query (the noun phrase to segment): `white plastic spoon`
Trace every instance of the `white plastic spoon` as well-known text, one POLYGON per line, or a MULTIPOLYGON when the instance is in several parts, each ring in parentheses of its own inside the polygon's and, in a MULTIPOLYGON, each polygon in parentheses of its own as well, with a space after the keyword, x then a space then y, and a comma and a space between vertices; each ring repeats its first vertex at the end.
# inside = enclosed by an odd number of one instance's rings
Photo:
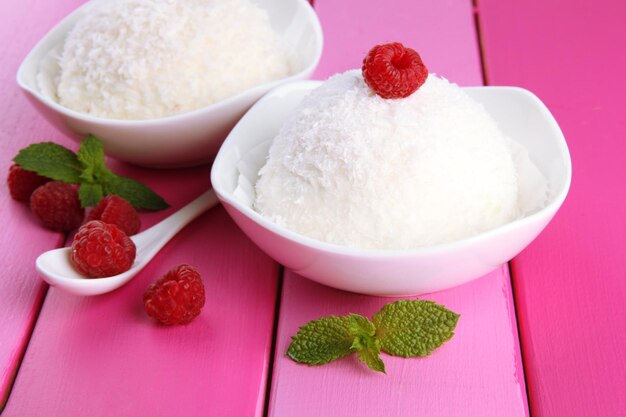
POLYGON ((62 290, 79 295, 94 295, 101 294, 115 290, 130 281, 157 253, 162 247, 186 225, 208 209, 216 205, 218 201, 213 190, 209 190, 172 215, 150 228, 132 237, 137 249, 137 256, 131 268, 122 274, 103 278, 87 278, 77 272, 71 264, 70 258, 71 248, 62 248, 45 252, 36 259, 36 268, 46 282, 62 290))

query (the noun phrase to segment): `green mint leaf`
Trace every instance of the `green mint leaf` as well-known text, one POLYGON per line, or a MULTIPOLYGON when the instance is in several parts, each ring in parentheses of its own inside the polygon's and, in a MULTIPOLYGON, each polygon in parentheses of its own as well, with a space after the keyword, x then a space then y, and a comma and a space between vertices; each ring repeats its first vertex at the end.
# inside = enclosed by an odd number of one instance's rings
POLYGON ((431 301, 419 300, 403 300, 385 305, 380 311, 373 316, 373 321, 377 329, 376 336, 380 343, 381 350, 391 355, 405 357, 427 356, 435 349, 453 337, 459 315, 431 301))
POLYGON ((349 330, 354 335, 354 339, 351 348, 358 353, 358 358, 374 371, 385 372, 385 367, 383 362, 380 357, 380 342, 375 338, 376 330, 375 325, 368 318, 351 313, 348 317, 350 318, 349 330))
POLYGON ((380 357, 380 350, 381 352, 380 344, 375 337, 361 337, 361 341, 362 347, 358 352, 358 358, 363 362, 371 369, 379 372, 386 373, 384 363, 380 357))
POLYGON ((103 197, 103 190, 101 185, 97 183, 82 183, 78 189, 78 193, 82 208, 96 205, 103 197))
POLYGON ((114 194, 119 196, 130 202, 135 208, 149 210, 160 210, 168 208, 169 204, 161 197, 144 184, 129 178, 124 177, 114 174, 110 174, 103 183, 104 195, 114 194))
POLYGON ((374 336, 376 332, 376 328, 374 324, 367 318, 363 316, 356 314, 348 314, 349 324, 348 326, 350 333, 356 336, 363 335, 374 336))
POLYGON ((68 183, 77 184, 81 182, 80 177, 82 171, 82 167, 76 155, 70 150, 60 145, 50 142, 44 142, 31 145, 21 150, 13 160, 26 170, 33 171, 45 177, 68 183))
POLYGON ((354 319, 350 316, 330 316, 311 321, 302 326, 296 335, 292 337, 292 341, 287 351, 287 355, 296 362, 303 363, 310 365, 319 365, 327 363, 345 356, 355 351, 352 348, 355 337, 351 330, 351 326, 354 325, 354 319))
POLYGON ((90 135, 81 142, 77 157, 83 168, 81 175, 81 180, 88 182, 103 182, 110 173, 110 171, 106 168, 104 156, 104 148, 102 143, 99 139, 92 135, 90 135))

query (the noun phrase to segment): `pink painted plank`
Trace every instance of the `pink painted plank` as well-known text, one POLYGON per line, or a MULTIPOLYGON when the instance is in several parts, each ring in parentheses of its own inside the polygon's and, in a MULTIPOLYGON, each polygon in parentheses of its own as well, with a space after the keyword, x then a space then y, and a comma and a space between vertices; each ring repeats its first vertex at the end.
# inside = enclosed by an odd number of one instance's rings
POLYGON ((361 296, 330 289, 290 273, 284 279, 270 407, 270 416, 361 416, 365 417, 394 416, 427 416, 431 417, 470 416, 524 416, 526 400, 523 371, 513 356, 518 352, 514 308, 512 302, 507 265, 500 269, 463 287, 422 297, 436 301, 461 314, 454 338, 427 358, 405 359, 382 355, 387 371, 386 376, 369 370, 354 355, 320 367, 309 367, 297 364, 284 356, 290 341, 290 336, 296 333, 300 325, 325 315, 356 313, 370 316, 393 299, 361 296))
MULTIPOLYGON (((71 296, 51 288, 47 295, 3 415, 83 416, 259 415, 263 412, 277 288, 277 265, 257 249, 234 225, 220 207, 198 219, 171 241, 148 267, 128 285, 111 294, 90 298, 71 296), (183 261, 197 266, 203 274, 207 292, 207 303, 200 317, 188 326, 164 329, 154 324, 143 314, 141 298, 147 285, 175 265, 183 261)), ((5 110, 0 131, 3 141, 3 170, 17 149, 28 143, 44 139, 71 144, 39 117, 17 90, 14 79, 18 64, 34 44, 52 25, 82 2, 75 0, 48 2, 37 0, 12 4, 0 2, 2 39, 0 49, 3 59, 1 86, 7 94, 0 99, 0 109, 5 110)), ((10 265, 9 275, 6 266, 0 283, 1 299, 0 357, 9 383, 20 355, 19 348, 27 341, 29 323, 38 311, 37 294, 43 286, 34 269, 34 258, 42 251, 57 244, 60 236, 45 232, 33 223, 24 208, 9 201, 4 189, 1 202, 6 218, 19 219, 3 227, 2 247, 12 247, 12 252, 2 255, 3 266, 10 265)), ((174 206, 167 211, 141 214, 144 229, 163 218, 209 187, 209 167, 167 171, 141 169, 113 161, 113 170, 145 182, 166 198, 174 206)))
POLYGON ((626 195, 623 188, 626 175, 626 124, 624 120, 626 58, 624 54, 626 6, 624 1, 570 2, 555 0, 508 1, 478 0, 489 81, 495 85, 518 85, 534 91, 550 108, 563 130, 571 151, 574 173, 570 195, 552 224, 512 265, 532 414, 537 417, 568 416, 621 416, 626 414, 626 336, 626 258, 623 253, 626 242, 626 195))
MULTIPOLYGON (((367 297, 329 289, 287 272, 282 293, 269 412, 272 417, 329 415, 338 416, 524 416, 528 415, 526 392, 508 270, 506 265, 476 281, 455 289, 425 297, 442 303, 461 314, 456 337, 446 345, 426 359, 399 359, 384 355, 388 375, 380 375, 367 370, 353 357, 315 368, 295 364, 284 355, 293 334, 306 322, 324 315, 354 313, 370 315, 392 299, 367 297)), ((397 0, 386 2, 384 9, 376 2, 316 0, 315 4, 325 31, 325 52, 316 76, 323 78, 335 72, 359 66, 365 52, 374 44, 397 40, 416 47, 422 54, 429 69, 467 86, 482 84, 480 62, 470 1, 436 2, 397 0)))
POLYGON ((40 280, 33 267, 34 260, 40 252, 60 246, 64 238, 61 234, 48 231, 40 227, 31 215, 27 205, 11 200, 5 180, 11 160, 18 150, 30 143, 45 140, 53 140, 67 145, 71 142, 64 138, 41 118, 22 96, 15 82, 15 75, 23 57, 39 38, 77 1, 66 1, 64 6, 59 4, 46 9, 33 7, 33 1, 0 2, 0 110, 0 142, 2 146, 0 161, 0 174, 3 178, 0 194, 0 214, 4 220, 0 240, 0 264, 3 270, 0 280, 0 411, 3 406, 35 321, 47 286, 40 280))
MULTIPOLYGON (((5 410, 4 416, 44 415, 49 416, 132 416, 261 415, 264 404, 269 354, 271 350, 274 309, 277 290, 277 266, 237 230, 222 208, 216 208, 202 216, 184 230, 128 285, 108 295, 86 298, 68 295, 54 288, 50 289, 5 410), (189 325, 171 328, 156 326, 143 312, 142 295, 147 285, 173 266, 183 262, 197 266, 203 275, 208 300, 200 316, 189 325)), ((160 183, 160 189, 177 207, 208 186, 208 168, 173 172, 160 171, 167 179, 160 183), (183 187, 175 188, 183 181, 191 181, 183 187)))
POLYGON ((459 0, 431 2, 427 1, 391 0, 386 2, 349 0, 345 1, 315 0, 314 6, 320 17, 324 38, 324 50, 319 66, 314 75, 315 79, 324 79, 335 73, 355 68, 360 68, 363 58, 372 46, 383 43, 398 41, 417 50, 430 71, 445 77, 461 85, 481 85, 482 81, 480 57, 470 0, 459 0), (445 48, 454 45, 451 51, 445 48))

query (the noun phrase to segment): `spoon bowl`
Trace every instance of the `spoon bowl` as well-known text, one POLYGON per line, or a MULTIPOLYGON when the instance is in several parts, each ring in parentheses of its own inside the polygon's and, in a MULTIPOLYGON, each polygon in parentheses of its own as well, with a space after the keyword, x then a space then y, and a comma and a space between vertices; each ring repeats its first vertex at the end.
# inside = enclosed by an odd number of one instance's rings
POLYGON ((40 255, 36 261, 36 268, 44 280, 51 285, 67 292, 79 295, 96 295, 110 292, 124 285, 140 272, 165 244, 185 226, 201 214, 216 205, 218 201, 213 190, 209 190, 178 211, 154 226, 136 235, 131 237, 137 248, 137 255, 133 264, 128 271, 114 276, 101 278, 88 278, 80 274, 72 265, 70 260, 71 248, 62 248, 48 251, 40 255))

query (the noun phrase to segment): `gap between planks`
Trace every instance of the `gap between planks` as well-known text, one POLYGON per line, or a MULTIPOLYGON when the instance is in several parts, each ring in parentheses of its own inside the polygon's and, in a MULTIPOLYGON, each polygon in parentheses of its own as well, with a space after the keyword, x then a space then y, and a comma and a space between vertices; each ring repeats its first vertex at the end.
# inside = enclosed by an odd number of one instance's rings
MULTIPOLYGON (((22 364, 39 318, 50 287, 47 283, 41 279, 40 286, 38 291, 32 308, 33 314, 26 330, 26 335, 22 344, 19 346, 18 359, 7 387, 7 389, 0 403, 0 415, 5 408, 14 386, 18 374, 22 364)), ((64 234, 62 238, 59 238, 56 245, 50 250, 64 247, 68 240, 69 234, 64 234)))
MULTIPOLYGON (((530 404, 531 400, 528 383, 528 378, 526 366, 525 355, 520 328, 519 313, 517 295, 515 287, 515 279, 510 260, 507 264, 509 274, 511 293, 511 297, 515 314, 514 315, 517 333, 517 339, 519 346, 521 361, 521 365, 524 376, 524 388, 526 392, 526 412, 529 417, 532 417, 530 404)), ((481 72, 483 85, 488 86, 489 82, 487 63, 485 53, 484 36, 481 27, 481 20, 479 4, 479 0, 472 0, 474 23, 480 60, 481 72)))
POLYGON ((274 313, 274 320, 272 330, 272 337, 271 348, 269 354, 268 369, 265 387, 265 392, 263 412, 262 416, 267 417, 269 413, 270 398, 271 394, 272 380, 274 372, 274 365, 277 353, 277 347, 278 329, 280 313, 280 309, 283 292, 283 286, 285 269, 283 265, 278 264, 277 273, 277 278, 276 299, 274 313))
MULTIPOLYGON (((16 354, 20 356, 19 357, 9 381, 8 382, 6 391, 0 402, 0 414, 2 413, 7 403, 10 396, 18 374, 26 353, 29 344, 34 332, 35 327, 41 312, 48 292, 49 286, 48 284, 42 281, 34 302, 32 310, 33 312, 32 317, 28 324, 27 330, 27 334, 18 349, 20 351, 16 354)), ((58 249, 61 246, 57 246, 58 249)))

